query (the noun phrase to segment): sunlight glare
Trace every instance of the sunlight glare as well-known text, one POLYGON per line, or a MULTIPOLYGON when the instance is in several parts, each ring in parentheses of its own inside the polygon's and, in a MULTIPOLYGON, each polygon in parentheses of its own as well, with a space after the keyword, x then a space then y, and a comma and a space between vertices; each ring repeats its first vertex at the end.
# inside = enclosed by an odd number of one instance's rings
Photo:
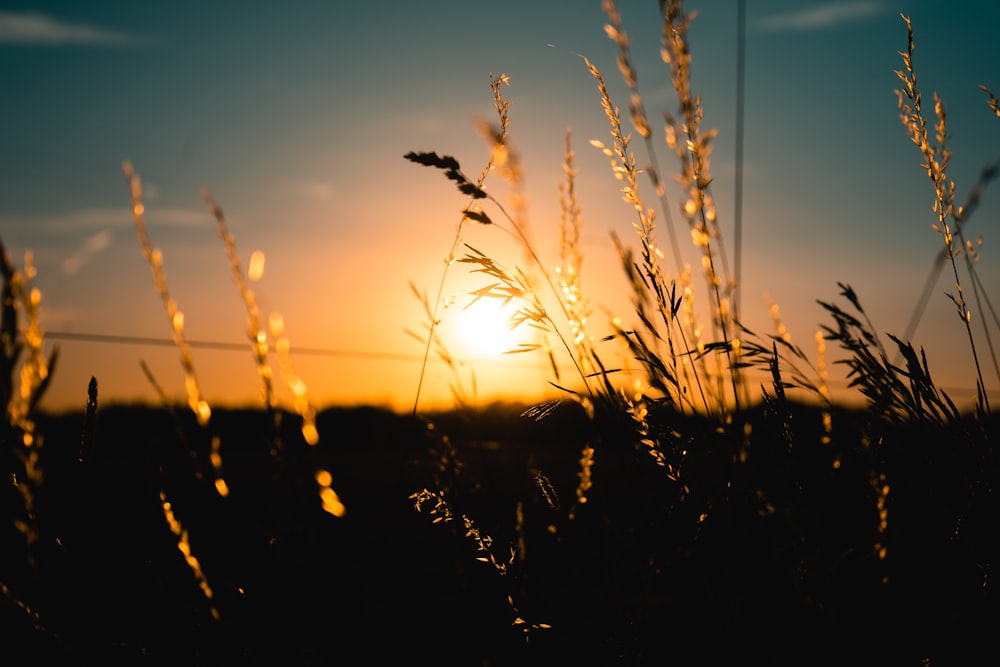
POLYGON ((527 342, 530 338, 529 328, 523 326, 510 330, 510 319, 517 311, 513 305, 501 305, 497 302, 483 299, 458 312, 458 316, 454 324, 459 343, 468 353, 482 357, 497 357, 517 348, 520 343, 527 342))

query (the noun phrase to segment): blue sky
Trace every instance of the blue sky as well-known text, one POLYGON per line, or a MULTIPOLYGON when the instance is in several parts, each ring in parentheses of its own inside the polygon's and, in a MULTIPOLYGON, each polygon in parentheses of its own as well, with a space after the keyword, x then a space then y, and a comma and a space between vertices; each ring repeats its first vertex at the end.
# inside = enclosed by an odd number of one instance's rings
MULTIPOLYGON (((193 340, 242 342, 245 316, 200 189, 206 185, 225 211, 244 261, 254 249, 265 252, 268 268, 257 290, 263 310, 283 313, 293 346, 332 353, 295 358, 317 403, 366 402, 405 405, 415 393, 420 347, 404 330, 420 328, 423 315, 407 283, 434 292, 463 202, 441 175, 402 160, 408 150, 433 150, 454 156, 476 174, 487 157, 473 120, 493 117, 488 74, 510 75, 511 133, 525 160, 531 228, 543 250, 555 248, 564 131, 572 126, 584 219, 585 281, 596 304, 621 313, 622 283, 609 239, 611 229, 629 240, 631 219, 603 156, 586 142, 609 137, 594 82, 579 55, 587 56, 604 74, 617 104, 627 105, 599 0, 546 2, 470 3, 5 2, 0 12, 0 235, 15 264, 33 250, 45 329, 54 332, 169 338, 169 328, 135 238, 121 164, 130 159, 144 181, 149 234, 164 253, 166 273, 193 340)), ((942 241, 930 228, 932 190, 899 120, 894 92, 906 35, 900 12, 912 17, 917 45, 915 64, 926 101, 937 90, 947 108, 958 201, 964 201, 983 167, 1000 158, 1000 120, 990 113, 980 83, 1000 92, 994 41, 1000 8, 991 2, 872 2, 747 2, 742 308, 747 325, 765 335, 772 331, 766 300, 776 301, 795 341, 807 349, 825 316, 815 300, 836 301, 838 280, 853 285, 881 331, 903 334, 942 241)), ((706 109, 705 126, 719 128, 712 167, 723 230, 732 228, 735 162, 737 2, 687 3, 699 12, 691 31, 694 87, 706 109)), ((172 348, 53 338, 63 349, 50 396, 52 407, 82 404, 90 375, 97 375, 105 400, 147 400, 153 395, 137 364, 144 358, 169 390, 184 388, 172 348)), ((964 331, 944 293, 952 288, 943 273, 914 339, 927 347, 933 375, 962 400, 974 386, 964 331)), ((648 111, 676 110, 658 54, 661 25, 655 2, 620 2, 648 111)), ((198 349, 195 359, 209 398, 218 402, 254 401, 257 383, 249 354, 198 349)), ((979 276, 987 287, 1000 284, 991 238, 1000 207, 989 188, 967 231, 986 236, 979 276)), ((537 370, 519 358, 497 357, 476 364, 482 394, 512 385, 496 368, 537 370)), ((470 229, 468 243, 511 253, 497 235, 470 229)), ((474 281, 454 270, 447 291, 462 300, 474 281)), ((606 331, 599 310, 590 318, 595 336, 606 331)), ((665 150, 658 157, 666 172, 676 169, 665 150)), ((544 387, 535 376, 517 387, 544 387)))

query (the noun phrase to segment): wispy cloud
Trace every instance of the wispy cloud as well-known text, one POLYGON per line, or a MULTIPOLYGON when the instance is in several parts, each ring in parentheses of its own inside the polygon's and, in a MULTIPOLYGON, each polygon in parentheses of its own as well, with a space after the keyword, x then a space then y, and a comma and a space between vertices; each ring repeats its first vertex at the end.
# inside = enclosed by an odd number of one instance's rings
POLYGON ((64 45, 119 46, 132 44, 143 41, 135 36, 86 24, 65 22, 51 16, 35 12, 20 12, 0 11, 0 45, 46 45, 55 46, 64 45))
POLYGON ((329 182, 317 181, 302 181, 293 184, 293 189, 301 196, 317 201, 328 201, 334 199, 337 195, 337 189, 335 185, 329 182))
POLYGON ((757 29, 772 32, 799 32, 823 30, 865 20, 881 14, 884 8, 881 2, 834 2, 815 6, 810 8, 765 17, 756 22, 757 29))
MULTIPOLYGON (((92 230, 116 229, 134 226, 134 221, 128 206, 117 207, 80 209, 60 214, 40 216, 22 217, 0 216, 0 227, 18 230, 27 230, 44 231, 48 237, 55 239, 54 235, 92 230)), ((214 220, 205 208, 197 208, 148 206, 143 217, 152 234, 156 234, 156 228, 195 228, 199 227, 214 228, 214 220)))
POLYGON ((111 230, 106 229, 91 235, 85 239, 83 243, 69 256, 62 261, 61 266, 63 274, 68 275, 74 275, 90 260, 95 256, 109 247, 113 238, 113 234, 111 230))

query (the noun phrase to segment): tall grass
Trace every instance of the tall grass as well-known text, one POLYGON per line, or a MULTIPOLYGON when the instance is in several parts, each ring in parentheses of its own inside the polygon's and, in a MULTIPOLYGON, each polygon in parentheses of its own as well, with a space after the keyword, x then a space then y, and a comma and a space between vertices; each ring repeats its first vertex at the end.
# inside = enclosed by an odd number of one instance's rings
POLYGON ((161 251, 154 247, 149 237, 145 223, 145 210, 141 180, 129 161, 123 164, 123 173, 129 185, 132 202, 132 213, 138 241, 144 258, 150 267, 155 287, 165 309, 174 343, 180 355, 180 361, 185 377, 185 388, 189 407, 203 426, 208 425, 211 415, 211 408, 202 395, 189 344, 184 332, 185 318, 171 294, 163 265, 163 256, 161 251))
MULTIPOLYGON (((579 275, 583 259, 578 239, 583 217, 573 187, 573 151, 567 131, 565 159, 566 182, 560 183, 560 256, 556 282, 515 218, 494 195, 463 177, 458 160, 432 152, 410 152, 405 159, 441 170, 463 192, 494 211, 477 209, 463 218, 449 257, 454 257, 461 238, 461 224, 484 223, 520 241, 532 265, 510 268, 481 248, 467 247, 461 261, 491 281, 471 294, 473 300, 489 298, 520 304, 509 325, 514 328, 527 323, 553 336, 573 364, 577 387, 564 385, 553 362, 553 383, 570 398, 623 407, 637 415, 636 403, 667 405, 679 411, 709 415, 725 428, 744 407, 761 399, 751 394, 745 371, 752 366, 772 374, 784 389, 806 389, 808 397, 829 404, 825 358, 812 362, 781 328, 763 338, 741 325, 734 298, 738 290, 712 189, 711 152, 718 131, 701 127, 705 112, 691 82, 693 59, 687 36, 693 16, 676 0, 660 2, 663 20, 661 55, 668 68, 678 112, 663 112, 663 130, 655 132, 647 113, 631 53, 632 45, 615 2, 606 0, 607 35, 618 47, 617 67, 629 92, 628 129, 599 68, 586 57, 583 63, 597 84, 597 100, 609 122, 610 143, 594 139, 589 142, 609 159, 612 176, 620 182, 623 199, 633 211, 638 253, 616 236, 612 237, 632 293, 634 323, 615 318, 604 324, 605 333, 596 337, 585 330, 588 298, 581 293, 579 275), (602 363, 599 343, 613 339, 624 343, 644 373, 642 388, 630 386, 602 363), (672 211, 678 211, 688 227, 693 246, 699 254, 705 297, 699 296, 693 269, 682 261, 672 211), (665 149, 678 163, 679 201, 670 202, 659 155, 665 149), (700 323, 697 302, 704 298, 710 319, 707 328, 700 323), (633 148, 633 137, 639 136, 646 157, 642 168, 633 148), (659 219, 665 221, 669 249, 658 243, 659 219), (527 270, 536 270, 546 279, 538 284, 527 279, 527 270), (666 138, 661 146, 651 138, 658 134, 666 138)), ((993 312, 985 287, 976 279, 977 243, 964 237, 963 226, 995 170, 986 169, 967 206, 958 206, 954 200, 955 185, 946 175, 951 154, 943 102, 935 96, 934 137, 930 136, 912 60, 914 41, 909 19, 904 16, 908 43, 898 75, 905 87, 897 92, 902 120, 910 139, 917 145, 935 192, 933 229, 941 235, 956 291, 951 297, 965 330, 974 365, 978 412, 991 413, 964 282, 958 269, 963 261, 981 313, 993 312)), ((849 376, 875 407, 897 405, 903 418, 923 419, 930 404, 952 421, 959 413, 946 395, 929 385, 928 363, 907 340, 892 338, 905 369, 892 364, 854 290, 842 283, 841 295, 865 322, 855 321, 840 306, 819 301, 834 319, 834 327, 823 327, 826 341, 838 341, 849 356, 837 362, 849 366, 849 376), (900 400, 899 374, 909 378, 917 393, 900 400)), ((491 85, 502 122, 491 134, 491 160, 510 153, 508 104, 493 81, 491 85)), ((980 317, 989 350, 996 364, 989 322, 980 317)), ((997 100, 984 85, 989 107, 995 110, 997 100)), ((824 340, 817 339, 817 355, 825 354, 824 340)), ((541 346, 527 345, 515 352, 535 350, 541 346)))
MULTIPOLYGON (((978 352, 972 329, 972 314, 968 306, 958 266, 958 256, 963 257, 969 273, 975 275, 976 248, 970 240, 966 240, 962 228, 967 210, 955 204, 955 182, 949 179, 947 171, 952 154, 948 144, 948 128, 944 104, 937 94, 933 95, 935 120, 933 138, 931 138, 913 63, 914 43, 911 20, 903 14, 907 30, 907 49, 902 54, 904 68, 895 72, 905 87, 896 91, 902 121, 911 140, 919 149, 923 160, 922 165, 933 185, 935 198, 932 208, 938 220, 931 226, 941 237, 946 258, 951 268, 956 292, 949 295, 965 328, 975 366, 978 408, 988 414, 989 408, 978 352)), ((986 86, 981 86, 988 97, 988 103, 995 109, 995 98, 986 86)), ((974 282, 976 298, 981 299, 978 283, 974 282)), ((985 332, 992 352, 992 343, 987 326, 985 332)), ((993 357, 996 368, 996 355, 994 351, 993 357)))
MULTIPOLYGON (((792 343, 773 304, 774 334, 761 336, 742 325, 737 307, 739 269, 734 274, 712 188, 711 154, 717 130, 703 128, 704 110, 691 82, 694 61, 687 36, 694 16, 677 0, 661 0, 663 58, 676 99, 677 112, 663 112, 664 127, 656 131, 647 113, 622 16, 613 0, 605 0, 606 32, 618 49, 617 67, 629 93, 625 115, 612 97, 601 69, 585 56, 583 64, 597 85, 596 99, 608 122, 610 141, 592 140, 588 143, 604 154, 632 216, 637 251, 616 236, 612 238, 631 292, 631 323, 620 315, 600 324, 591 319, 587 295, 581 291, 582 250, 578 241, 583 218, 575 190, 572 133, 567 130, 563 180, 560 184, 559 256, 555 281, 516 219, 492 193, 464 178, 456 158, 434 152, 410 152, 405 159, 438 170, 484 208, 464 217, 462 224, 483 223, 520 241, 531 266, 511 268, 483 247, 466 246, 462 261, 488 281, 469 296, 518 303, 511 328, 529 323, 561 343, 555 349, 539 348, 546 355, 560 353, 573 362, 574 379, 560 378, 554 360, 552 385, 569 401, 583 405, 594 426, 582 452, 577 493, 582 502, 600 481, 591 468, 629 448, 663 473, 672 513, 690 507, 696 525, 710 524, 743 493, 752 494, 764 514, 775 510, 762 489, 741 486, 754 459, 776 456, 771 449, 779 442, 789 451, 802 446, 803 428, 818 429, 817 444, 829 446, 845 433, 860 428, 868 468, 865 476, 873 520, 868 555, 882 564, 890 555, 895 484, 908 485, 889 453, 915 426, 940 435, 939 447, 956 447, 977 461, 969 489, 990 488, 989 476, 995 468, 988 433, 991 414, 960 263, 971 277, 979 312, 991 312, 987 291, 976 278, 977 245, 964 237, 962 228, 993 172, 987 168, 967 207, 957 207, 947 171, 950 153, 944 104, 935 96, 934 137, 930 136, 913 64, 914 32, 906 16, 907 46, 899 76, 905 86, 898 94, 903 125, 920 154, 935 191, 933 231, 940 233, 957 292, 951 295, 972 353, 977 398, 972 419, 932 380, 931 361, 919 346, 889 333, 890 351, 854 289, 839 282, 841 303, 819 300, 833 323, 820 326, 813 355, 792 343), (849 416, 830 398, 827 343, 835 343, 844 356, 833 362, 846 367, 850 386, 866 400, 867 411, 849 416), (622 343, 643 372, 639 380, 603 362, 605 344, 622 343), (673 214, 685 222, 700 263, 693 268, 682 261, 673 214), (677 162, 678 201, 670 201, 659 152, 664 151, 677 162), (723 488, 695 488, 707 481, 697 461, 712 458, 722 467, 723 488), (819 403, 818 424, 803 424, 799 403, 819 403), (748 370, 764 371, 770 382, 751 392, 748 370), (538 283, 526 279, 528 267, 546 278, 538 283), (641 167, 633 143, 637 137, 645 154, 641 167), (700 302, 707 304, 708 326, 700 322, 700 302)), ((500 129, 492 133, 491 154, 512 142, 506 105, 493 85, 494 98, 503 110, 500 129)), ((580 503, 564 516, 569 522, 596 510, 580 503)), ((534 407, 523 416, 544 421, 552 407, 534 407)), ((988 107, 999 114, 996 99, 984 85, 988 107)), ((982 320, 988 346, 995 359, 989 322, 982 320)), ((424 489, 417 505, 440 496, 424 489)), ((831 463, 835 471, 844 463, 838 454, 831 463)))
MULTIPOLYGON (((42 537, 36 513, 36 494, 44 479, 39 455, 44 442, 44 435, 37 432, 35 420, 40 401, 47 390, 58 355, 58 347, 53 350, 47 361, 42 353, 43 338, 39 322, 40 291, 32 283, 35 273, 31 252, 26 253, 23 271, 18 270, 11 261, 4 246, 0 240, 0 276, 4 280, 0 297, 0 398, 5 413, 0 424, 0 441, 8 450, 3 453, 10 457, 9 482, 23 506, 14 519, 15 530, 23 538, 27 565, 33 570, 38 566, 36 550, 42 537), (18 324, 21 314, 27 322, 22 328, 18 324)), ((1 579, 6 596, 14 595, 1 579)), ((24 604, 15 597, 19 605, 24 604)))
MULTIPOLYGON (((45 577, 87 557, 79 543, 63 546, 68 533, 71 542, 80 539, 76 531, 64 527, 60 533, 58 518, 38 519, 38 497, 51 498, 58 492, 42 487, 47 484, 43 460, 58 460, 60 455, 43 453, 44 436, 36 427, 41 401, 48 387, 60 349, 55 347, 47 360, 42 355, 44 339, 39 316, 41 293, 32 283, 35 273, 30 252, 26 255, 24 270, 17 270, 0 243, 0 275, 3 279, 0 333, 0 399, 4 408, 0 431, 5 476, 10 480, 4 495, 5 514, 23 543, 17 545, 4 540, 5 566, 17 562, 20 553, 26 571, 4 569, 0 581, 3 596, 31 619, 36 632, 60 639, 57 633, 46 628, 45 611, 36 611, 37 600, 49 598, 52 614, 60 613, 60 605, 52 600, 45 577), (17 508, 9 503, 16 496, 17 508)), ((231 493, 224 473, 222 437, 212 422, 212 409, 202 394, 193 356, 185 334, 185 315, 170 292, 162 253, 153 244, 146 225, 141 179, 128 161, 123 165, 139 247, 150 268, 154 287, 164 307, 185 380, 186 405, 198 428, 193 432, 147 364, 140 359, 140 365, 174 424, 175 445, 188 445, 188 465, 192 478, 181 484, 207 482, 218 500, 225 501, 231 493)), ((261 275, 263 256, 252 257, 248 278, 244 278, 242 264, 223 212, 205 189, 203 193, 209 211, 216 223, 240 298, 246 307, 251 350, 262 384, 262 405, 273 420, 269 434, 270 458, 275 466, 283 465, 283 443, 287 435, 273 385, 268 334, 262 330, 254 293, 248 283, 261 275)), ((190 508, 180 508, 171 495, 182 492, 167 481, 176 474, 164 463, 180 451, 157 452, 156 503, 165 526, 202 596, 209 616, 216 623, 222 618, 216 590, 196 546, 206 538, 193 538, 181 517, 198 522, 190 508)), ((272 312, 269 324, 281 373, 292 394, 302 442, 313 447, 319 442, 315 411, 304 382, 296 375, 282 316, 272 312)), ((98 426, 98 380, 93 376, 86 390, 85 411, 72 480, 95 472, 104 458, 98 426)), ((333 488, 330 471, 318 468, 312 488, 324 512, 341 518, 346 510, 333 488)), ((76 499, 85 507, 100 494, 88 491, 76 499)), ((92 516, 96 529, 102 517, 92 516)), ((100 489, 100 479, 89 482, 100 489)))

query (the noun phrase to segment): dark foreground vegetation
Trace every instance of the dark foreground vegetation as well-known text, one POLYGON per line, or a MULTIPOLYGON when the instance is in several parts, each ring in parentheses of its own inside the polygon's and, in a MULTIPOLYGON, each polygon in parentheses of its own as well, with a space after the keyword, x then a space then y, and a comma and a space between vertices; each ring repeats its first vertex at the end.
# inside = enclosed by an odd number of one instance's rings
MULTIPOLYGON (((835 413, 828 433, 819 410, 802 406, 746 412, 749 427, 725 432, 663 413, 655 421, 673 434, 674 480, 634 441, 627 425, 589 420, 575 403, 566 403, 538 420, 511 406, 417 419, 376 409, 331 409, 318 415, 319 445, 303 443, 294 414, 285 414, 279 430, 265 411, 215 411, 210 430, 199 426, 186 410, 112 406, 94 413, 38 417, 40 484, 31 490, 30 516, 18 486, 4 485, 0 577, 5 652, 72 664, 104 664, 116 660, 168 664, 419 664, 494 665, 517 664, 856 664, 911 665, 991 664, 996 660, 995 633, 1000 616, 992 569, 997 560, 996 458, 991 447, 991 423, 880 427, 864 412, 835 413), (164 497, 186 534, 212 594, 201 589, 165 517, 164 497), (326 469, 347 512, 340 518, 324 511, 315 472, 326 469), (434 488, 455 519, 435 522, 427 501, 418 512, 412 494, 434 488), (594 446, 588 502, 578 503, 581 449, 594 446), (220 436, 221 469, 209 465, 212 434, 220 436), (225 498, 216 489, 218 475, 228 484, 225 498)), ((4 476, 25 468, 8 428, 3 439, 4 476)))

